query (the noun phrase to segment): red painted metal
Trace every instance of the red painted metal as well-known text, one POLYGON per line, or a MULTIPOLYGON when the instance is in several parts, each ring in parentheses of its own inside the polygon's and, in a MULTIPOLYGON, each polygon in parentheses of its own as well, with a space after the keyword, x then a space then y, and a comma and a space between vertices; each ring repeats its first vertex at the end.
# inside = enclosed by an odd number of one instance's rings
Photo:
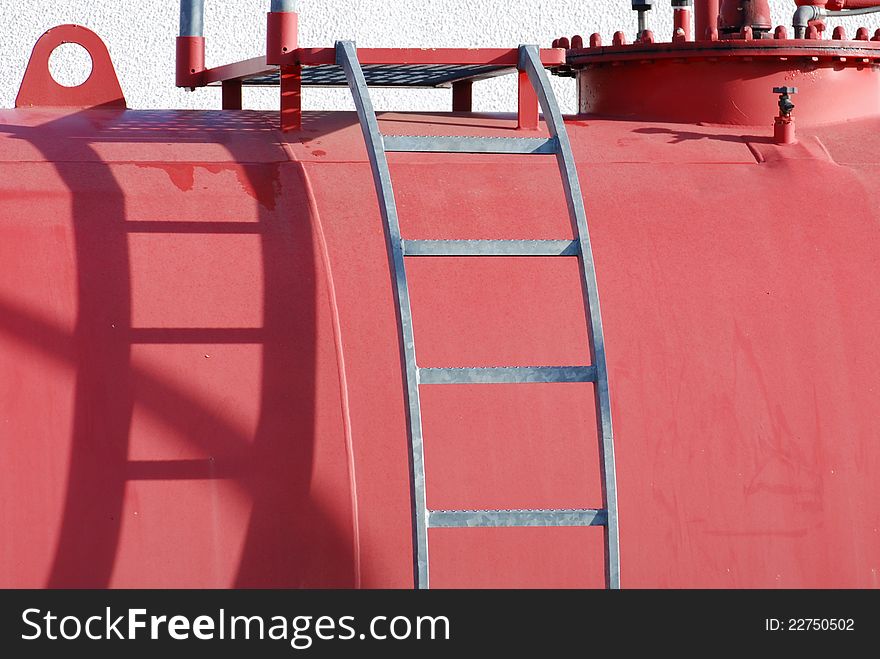
POLYGON ((774 143, 783 145, 796 143, 795 121, 793 117, 780 116, 775 117, 774 130, 774 143))
POLYGON ((295 65, 285 65, 280 67, 280 107, 280 125, 282 132, 296 131, 302 129, 302 66, 295 65))
POLYGON ((252 78, 265 76, 278 71, 278 66, 266 64, 266 56, 257 57, 205 70, 201 78, 201 86, 205 86, 228 80, 244 80, 252 78))
POLYGON ((803 4, 824 5, 830 10, 856 9, 861 8, 876 7, 880 6, 880 0, 829 0, 826 2, 798 2, 799 5, 803 4))
POLYGON ((581 89, 581 111, 609 117, 748 125, 767 125, 776 114, 775 100, 768 90, 783 83, 799 87, 804 91, 798 103, 798 118, 801 125, 877 116, 880 112, 880 79, 871 65, 880 61, 880 43, 867 41, 843 42, 762 39, 671 44, 640 44, 636 47, 611 47, 573 51, 569 54, 569 64, 578 70, 581 89))
POLYGON ((695 0, 694 14, 695 26, 695 36, 696 40, 709 40, 711 31, 717 30, 719 11, 719 0, 695 0))
POLYGON ((296 59, 295 52, 298 47, 298 14, 294 12, 268 12, 267 17, 267 48, 265 62, 272 65, 290 65, 295 63, 296 59))
POLYGON ((16 107, 23 108, 33 106, 79 108, 106 107, 126 107, 126 103, 106 46, 95 33, 81 26, 73 25, 62 25, 48 31, 36 42, 16 102, 16 107), (80 86, 67 87, 60 84, 53 78, 49 68, 49 59, 55 48, 66 43, 74 43, 83 47, 89 54, 92 61, 92 72, 80 86))
POLYGON ((242 110, 243 97, 242 84, 241 80, 233 79, 223 81, 222 86, 222 108, 225 110, 242 110))
MULTIPOLYGON (((267 62, 267 58, 290 63, 284 65, 281 81, 282 110, 281 125, 283 131, 298 130, 301 125, 301 67, 334 65, 336 61, 335 48, 296 48, 284 54, 285 45, 280 47, 281 55, 277 52, 280 43, 293 43, 290 36, 286 41, 279 34, 294 34, 296 27, 295 14, 279 13, 275 18, 269 13, 270 49, 276 49, 274 57, 258 57, 202 71, 197 75, 184 78, 184 86, 192 86, 196 80, 203 86, 234 80, 240 81, 265 76, 278 71, 278 66, 267 62)), ((513 68, 518 66, 519 56, 517 49, 357 49, 361 65, 456 65, 469 66, 490 65, 513 68)), ((538 120, 538 100, 526 75, 520 75, 519 84, 520 109, 523 113, 518 122, 521 129, 536 130, 538 120)), ((563 66, 566 60, 565 48, 541 49, 541 60, 548 68, 563 66)), ((463 80, 453 90, 453 107, 470 109, 472 101, 468 102, 466 86, 473 81, 463 80)), ((179 37, 178 48, 180 54, 181 40, 188 38, 179 37)), ((183 60, 179 54, 178 68, 183 60)))
POLYGON ((205 85, 205 53, 206 49, 204 37, 186 36, 178 36, 176 42, 176 83, 177 87, 195 88, 205 85))
POLYGON ((673 38, 679 37, 685 41, 693 41, 693 31, 691 27, 692 14, 689 7, 685 6, 683 7, 674 7, 673 18, 673 23, 674 33, 673 38))
POLYGON ((539 104, 536 92, 525 71, 518 71, 518 129, 521 130, 533 131, 538 129, 539 123, 539 104))
MULTIPOLYGON (((0 112, 0 430, 1 586, 25 587, 410 587, 413 582, 407 419, 386 240, 360 128, 353 113, 303 113, 301 130, 279 133, 276 113, 78 109, 47 102, 0 112)), ((877 373, 880 366, 878 277, 880 181, 876 41, 697 42, 572 50, 567 62, 582 78, 581 103, 614 109, 614 117, 581 114, 566 121, 586 197, 603 308, 618 458, 623 586, 628 587, 874 587, 880 567, 880 502, 877 373), (798 143, 774 144, 775 85, 798 85, 798 143), (816 200, 817 182, 834 180, 834 214, 816 200)), ((591 385, 424 387, 422 405, 430 508, 595 508, 602 500, 591 385)), ((408 261, 416 340, 422 367, 585 364, 588 341, 576 259, 424 258, 408 261)), ((554 158, 400 153, 390 156, 404 237, 427 239, 564 239, 573 236, 554 158)), ((602 528, 431 530, 431 567, 434 586, 599 587, 605 584, 602 528)), ((512 115, 385 113, 379 118, 385 134, 509 137, 518 123, 512 115)))
POLYGON ((453 83, 453 111, 458 112, 471 112, 473 108, 473 80, 465 80, 453 83))
POLYGON ((298 15, 294 12, 269 12, 267 18, 267 47, 266 64, 280 64, 280 127, 283 132, 300 130, 302 126, 302 65, 296 61, 296 50, 298 46, 298 15))

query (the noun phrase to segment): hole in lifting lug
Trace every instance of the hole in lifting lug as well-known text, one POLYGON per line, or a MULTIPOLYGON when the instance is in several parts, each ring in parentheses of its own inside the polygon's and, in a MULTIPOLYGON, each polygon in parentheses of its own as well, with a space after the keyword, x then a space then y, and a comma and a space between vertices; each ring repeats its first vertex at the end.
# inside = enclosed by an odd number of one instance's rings
POLYGON ((78 87, 85 83, 92 74, 93 62, 89 50, 76 43, 62 43, 52 51, 48 63, 49 72, 54 80, 60 85, 70 88, 78 87))

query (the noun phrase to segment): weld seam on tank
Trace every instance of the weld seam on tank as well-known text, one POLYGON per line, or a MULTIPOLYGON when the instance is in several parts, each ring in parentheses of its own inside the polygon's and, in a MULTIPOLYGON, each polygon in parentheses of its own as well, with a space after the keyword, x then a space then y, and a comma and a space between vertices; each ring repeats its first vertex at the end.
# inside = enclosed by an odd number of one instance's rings
MULTIPOLYGON (((307 168, 303 163, 299 163, 299 173, 304 185, 310 212, 314 218, 316 234, 322 263, 326 272, 328 302, 330 307, 334 342, 336 350, 336 360, 347 467, 350 484, 350 496, 355 585, 356 590, 362 588, 363 577, 360 517, 360 503, 355 453, 348 370, 345 353, 336 284, 323 221, 316 199, 315 189, 307 168)), ((296 160, 296 155, 289 143, 284 143, 284 150, 292 162, 296 160)))

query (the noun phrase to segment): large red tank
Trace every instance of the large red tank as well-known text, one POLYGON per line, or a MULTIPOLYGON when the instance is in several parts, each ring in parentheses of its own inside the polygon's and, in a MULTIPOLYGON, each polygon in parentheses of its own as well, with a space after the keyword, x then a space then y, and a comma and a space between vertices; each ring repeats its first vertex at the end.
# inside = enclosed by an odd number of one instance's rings
MULTIPOLYGON (((293 48, 283 66, 288 131, 279 130, 276 112, 127 111, 105 49, 83 27, 51 30, 35 51, 16 108, 0 115, 0 587, 413 587, 415 547, 406 390, 391 265, 364 136, 355 113, 305 113, 300 121, 290 88, 325 52, 293 48), (96 70, 82 89, 65 91, 46 78, 47 53, 67 39, 90 49, 96 70)), ((617 460, 622 587, 877 587, 880 583, 880 184, 880 41, 763 38, 747 27, 729 37, 661 43, 648 32, 634 45, 571 42, 542 54, 548 67, 579 78, 581 114, 566 119, 586 204, 603 313, 617 460), (779 108, 783 86, 795 108, 779 108)), ((422 386, 427 503, 431 510, 595 509, 605 505, 593 383, 422 386)), ((587 366, 592 358, 577 259, 424 257, 407 262, 415 340, 421 367, 587 366)), ((404 239, 574 239, 556 161, 527 155, 402 153, 389 156, 404 239)), ((602 527, 430 529, 431 587, 604 587, 607 567, 602 527)), ((380 129, 394 135, 542 136, 527 129, 533 102, 524 88, 520 115, 466 113, 469 88, 456 82, 456 113, 380 115, 380 129)), ((227 108, 257 71, 245 62, 215 72, 192 69, 187 86, 222 81, 227 108)))

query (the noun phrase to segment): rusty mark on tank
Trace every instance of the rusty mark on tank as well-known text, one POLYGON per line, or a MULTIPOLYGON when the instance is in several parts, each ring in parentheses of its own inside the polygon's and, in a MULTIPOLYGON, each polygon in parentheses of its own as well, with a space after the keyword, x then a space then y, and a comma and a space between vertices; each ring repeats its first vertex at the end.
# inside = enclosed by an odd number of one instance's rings
POLYGON ((233 165, 217 164, 215 165, 204 165, 205 169, 213 174, 217 174, 227 171, 234 173, 242 190, 268 210, 273 211, 276 207, 277 198, 280 192, 280 172, 278 164, 241 164, 233 165))
POLYGON ((191 164, 185 163, 181 164, 177 163, 135 163, 140 168, 159 169, 165 172, 172 183, 179 189, 184 192, 192 191, 194 187, 195 173, 195 166, 191 164))
MULTIPOLYGON (((196 171, 200 169, 216 176, 228 172, 235 176, 241 190, 257 201, 268 210, 274 210, 280 189, 279 166, 270 164, 245 164, 205 163, 198 164, 186 163, 135 163, 137 167, 147 169, 158 169, 164 172, 175 186, 183 192, 192 192, 195 188, 196 171)), ((211 191, 209 186, 201 186, 201 190, 207 194, 211 191)), ((228 188, 221 183, 221 189, 228 193, 228 188)))

